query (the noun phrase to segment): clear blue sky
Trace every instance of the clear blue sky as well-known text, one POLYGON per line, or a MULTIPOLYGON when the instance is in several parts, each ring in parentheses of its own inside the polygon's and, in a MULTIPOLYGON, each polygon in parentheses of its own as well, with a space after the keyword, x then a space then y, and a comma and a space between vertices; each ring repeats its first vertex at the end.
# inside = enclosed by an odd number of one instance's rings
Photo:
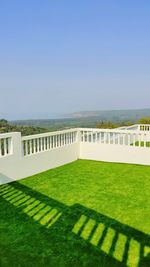
POLYGON ((59 114, 82 110, 124 109, 137 108, 146 108, 150 107, 150 1, 146 0, 128 0, 124 1, 116 0, 71 0, 12 0, 0 0, 0 7, 0 117, 4 117, 8 119, 35 118, 48 118, 56 114, 59 114))

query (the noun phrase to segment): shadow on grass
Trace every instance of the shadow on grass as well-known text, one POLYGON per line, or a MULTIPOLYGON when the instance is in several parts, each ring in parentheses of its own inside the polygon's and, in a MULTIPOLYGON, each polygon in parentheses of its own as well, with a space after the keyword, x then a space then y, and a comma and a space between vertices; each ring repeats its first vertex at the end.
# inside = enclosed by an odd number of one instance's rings
POLYGON ((0 187, 0 226, 0 266, 14 267, 21 266, 54 266, 61 267, 65 266, 69 267, 72 266, 78 267, 82 266, 101 267, 139 266, 144 267, 150 266, 149 257, 150 237, 147 235, 126 225, 122 224, 117 221, 78 204, 69 207, 55 200, 16 182, 14 182, 0 187))

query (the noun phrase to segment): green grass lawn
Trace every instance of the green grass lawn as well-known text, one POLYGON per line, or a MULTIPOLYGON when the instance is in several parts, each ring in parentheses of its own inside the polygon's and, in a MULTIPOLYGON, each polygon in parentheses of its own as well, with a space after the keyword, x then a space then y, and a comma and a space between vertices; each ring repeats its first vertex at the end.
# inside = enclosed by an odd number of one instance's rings
POLYGON ((89 267, 106 266, 114 267, 121 266, 150 266, 149 258, 150 248, 150 199, 149 195, 150 183, 150 167, 137 165, 110 163, 83 160, 79 160, 70 164, 35 175, 22 180, 5 185, 0 186, 0 266, 5 267, 34 266, 70 267, 91 266, 89 267))

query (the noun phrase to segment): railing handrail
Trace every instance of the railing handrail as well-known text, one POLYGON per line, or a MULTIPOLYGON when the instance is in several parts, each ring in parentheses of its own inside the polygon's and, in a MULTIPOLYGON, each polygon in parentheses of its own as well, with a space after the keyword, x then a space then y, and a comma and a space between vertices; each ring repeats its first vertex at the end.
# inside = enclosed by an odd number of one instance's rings
MULTIPOLYGON (((141 131, 140 129, 134 130, 130 130, 117 128, 113 129, 108 129, 90 128, 70 128, 72 129, 63 130, 59 131, 49 132, 38 134, 30 135, 26 136, 22 136, 21 139, 22 141, 29 140, 37 138, 39 138, 51 136, 62 134, 73 132, 83 131, 94 132, 105 132, 125 134, 148 134, 149 136, 150 132, 150 131, 141 131)), ((0 134, 0 139, 6 138, 10 138, 18 132, 10 132, 8 133, 4 133, 0 134)), ((135 124, 134 126, 136 126, 135 124)), ((147 124, 146 126, 148 126, 147 124)))
POLYGON ((42 134, 36 134, 32 135, 24 136, 20 139, 22 139, 22 141, 34 139, 39 138, 52 136, 62 134, 76 132, 78 131, 78 128, 74 128, 70 129, 58 131, 43 133, 44 134, 40 133, 42 134))
POLYGON ((88 131, 93 132, 91 131, 96 132, 104 132, 117 133, 124 134, 122 133, 127 134, 148 134, 149 136, 150 132, 148 131, 132 130, 119 130, 121 129, 117 130, 116 128, 114 129, 106 129, 90 128, 81 128, 78 130, 83 131, 88 131))
POLYGON ((9 138, 13 137, 13 135, 17 134, 15 133, 20 133, 18 132, 11 132, 7 133, 0 133, 0 139, 9 138))
POLYGON ((109 129, 87 128, 74 128, 58 131, 44 133, 21 137, 21 132, 6 133, 0 134, 0 164, 1 172, 8 176, 13 176, 18 179, 20 177, 26 177, 45 170, 52 167, 56 167, 73 161, 79 158, 84 159, 89 159, 105 161, 130 163, 150 165, 150 132, 149 128, 143 129, 140 130, 140 126, 130 129, 109 129), (10 174, 12 170, 13 174, 10 174))

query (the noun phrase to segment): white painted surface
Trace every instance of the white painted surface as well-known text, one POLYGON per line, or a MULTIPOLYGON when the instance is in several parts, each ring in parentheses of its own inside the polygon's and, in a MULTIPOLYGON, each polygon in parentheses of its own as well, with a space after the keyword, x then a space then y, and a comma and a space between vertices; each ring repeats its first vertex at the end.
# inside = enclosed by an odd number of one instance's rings
POLYGON ((80 151, 79 158, 82 159, 87 159, 101 161, 111 162, 130 163, 137 164, 150 165, 150 149, 142 147, 137 147, 117 145, 97 144, 96 142, 95 144, 91 143, 80 143, 80 151))
MULTIPOLYGON (((77 136, 77 132, 74 128, 74 130, 67 131, 60 131, 58 136, 60 136, 60 133, 65 136, 63 143, 57 142, 56 143, 54 139, 54 146, 49 148, 48 146, 44 147, 45 139, 48 136, 54 137, 55 140, 56 133, 51 133, 25 137, 21 138, 21 133, 11 133, 8 135, 12 142, 12 148, 11 153, 1 156, 0 161, 0 178, 1 184, 4 180, 8 181, 20 179, 25 177, 39 173, 43 171, 63 165, 78 159, 79 151, 79 146, 77 136), (43 138, 41 151, 32 151, 33 147, 33 143, 31 143, 31 140, 35 140, 37 138, 43 138), (24 153, 24 148, 22 144, 25 139, 29 141, 28 145, 28 149, 29 153, 28 154, 24 153)), ((6 137, 2 135, 3 138, 6 137)))
POLYGON ((43 171, 63 165, 78 159, 86 159, 111 162, 118 162, 150 165, 150 149, 147 145, 150 140, 150 131, 144 129, 140 130, 140 125, 136 131, 134 126, 132 129, 115 129, 111 130, 105 129, 71 129, 69 130, 22 137, 20 133, 16 133, 0 134, 0 181, 1 183, 19 179, 39 173, 43 171))
POLYGON ((11 180, 11 178, 14 179, 18 179, 26 177, 35 174, 39 173, 43 171, 63 165, 76 160, 78 159, 78 144, 71 144, 73 145, 68 145, 62 148, 58 148, 51 151, 48 151, 25 157, 19 157, 17 158, 12 155, 11 156, 5 157, 0 160, 0 173, 3 174, 1 177, 4 176, 11 180))

